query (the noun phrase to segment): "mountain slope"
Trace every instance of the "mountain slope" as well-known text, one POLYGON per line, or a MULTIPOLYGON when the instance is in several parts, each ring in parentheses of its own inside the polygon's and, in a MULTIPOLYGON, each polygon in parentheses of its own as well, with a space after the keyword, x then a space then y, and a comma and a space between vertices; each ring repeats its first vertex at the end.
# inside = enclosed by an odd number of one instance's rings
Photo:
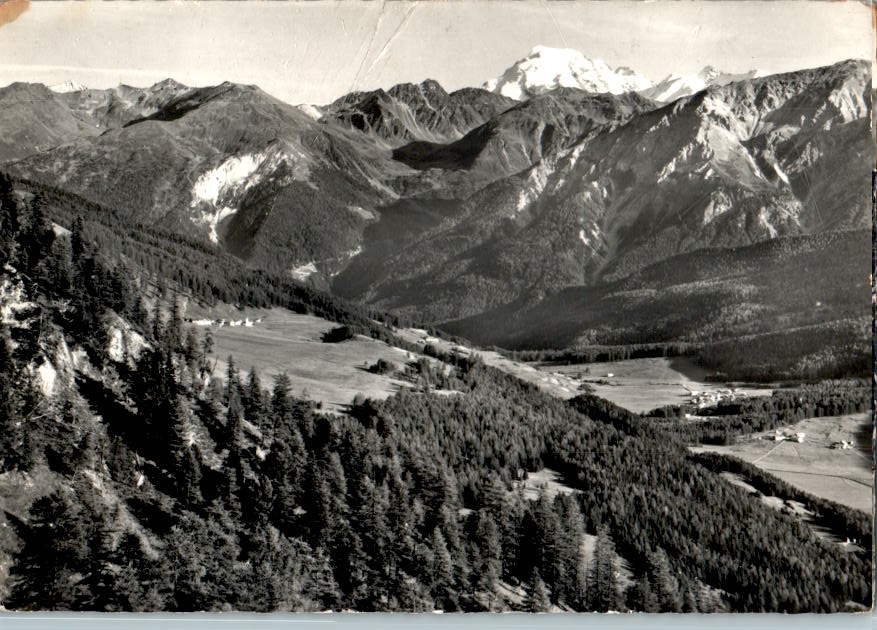
MULTIPOLYGON (((718 472, 735 463, 716 459, 692 461, 685 435, 655 418, 641 418, 591 396, 562 400, 486 365, 470 352, 438 352, 423 330, 418 344, 405 343, 384 324, 347 312, 349 319, 401 349, 433 355, 395 367, 404 387, 385 401, 355 399, 345 415, 329 415, 295 392, 282 374, 266 389, 255 371, 244 377, 229 359, 225 378, 215 378, 209 342, 181 319, 178 300, 152 287, 147 277, 111 262, 84 237, 81 220, 56 238, 38 197, 33 197, 20 229, 3 229, 0 253, 0 411, 0 594, 4 608, 16 610, 128 611, 464 611, 519 610, 532 599, 544 610, 616 609, 678 611, 685 600, 690 610, 858 611, 871 599, 869 515, 805 494, 760 475, 757 483, 766 493, 800 501, 816 524, 860 544, 843 546, 820 537, 817 528, 730 484, 718 472), (622 584, 587 566, 614 566, 613 544, 631 567, 651 567, 622 584), (519 470, 557 478, 558 497, 542 493, 530 500, 519 470), (630 583, 653 584, 671 594, 658 602, 642 600, 630 583), (790 556, 811 568, 803 577, 790 556), (586 550, 587 535, 597 540, 594 551, 586 550), (616 604, 599 604, 607 591, 616 604)), ((794 414, 861 403, 865 387, 829 386, 752 404, 794 414)), ((3 181, 0 220, 9 228, 11 189, 3 181)), ((284 291, 275 297, 298 307, 316 306, 284 291)), ((260 292, 277 285, 261 277, 260 292)), ((210 267, 195 270, 209 281, 210 267)), ((178 248, 172 237, 161 244, 178 248)))
POLYGON ((824 369, 826 376, 859 371, 870 364, 868 303, 869 233, 862 230, 773 239, 749 246, 726 249, 705 249, 683 254, 642 269, 623 279, 586 286, 566 287, 532 305, 515 303, 469 318, 442 324, 443 329, 486 345, 495 344, 509 348, 535 348, 665 342, 687 342, 706 351, 729 343, 747 347, 746 357, 720 363, 721 370, 741 374, 755 366, 773 365, 773 372, 796 378, 816 375, 809 369, 824 369), (788 334, 782 346, 766 345, 774 332, 788 334))
MULTIPOLYGON (((599 126, 571 147, 550 153, 529 169, 499 180, 468 198, 456 220, 444 223, 386 261, 383 277, 357 296, 381 307, 421 313, 437 320, 455 319, 564 286, 617 279, 672 255, 707 247, 734 247, 783 236, 865 228, 868 224, 868 173, 875 152, 868 129, 870 84, 869 67, 863 62, 846 62, 834 66, 713 87, 660 109, 642 112, 625 122, 599 126)), ((356 259, 346 273, 355 274, 356 259)))
POLYGON ((270 264, 281 269, 303 261, 336 258, 340 261, 357 246, 358 234, 370 219, 354 208, 371 207, 394 196, 379 180, 384 174, 376 164, 388 163, 386 170, 408 170, 347 132, 322 126, 298 109, 276 100, 255 87, 224 84, 208 88, 190 89, 168 83, 156 85, 146 96, 129 94, 122 100, 137 107, 117 108, 121 93, 76 93, 73 110, 110 128, 98 137, 83 139, 7 166, 14 174, 61 187, 134 216, 146 224, 161 222, 189 235, 201 234, 216 244, 223 240, 228 250, 261 265, 270 264))
POLYGON ((643 96, 662 102, 668 103, 683 97, 692 95, 714 85, 721 86, 726 84, 766 76, 762 71, 754 70, 744 73, 727 73, 710 66, 706 66, 696 74, 690 75, 671 74, 661 81, 650 87, 640 92, 643 96))
MULTIPOLYGON (((39 130, 41 116, 57 122, 45 141, 58 144, 29 156, 27 146, 8 145, 23 156, 2 166, 24 179, 74 193, 149 226, 160 226, 242 259, 252 266, 283 273, 377 307, 435 322, 460 320, 509 306, 525 310, 566 287, 594 286, 619 281, 657 262, 697 250, 740 247, 778 238, 863 229, 869 225, 867 177, 875 156, 869 130, 871 88, 868 63, 849 61, 826 67, 716 85, 663 106, 634 92, 593 94, 578 88, 557 88, 519 102, 479 89, 447 93, 433 81, 350 95, 314 112, 277 101, 254 86, 228 84, 190 89, 169 80, 148 88, 54 94, 43 87, 37 112, 17 105, 1 116, 39 130)), ((699 80, 720 83, 729 78, 709 69, 699 80)))
POLYGON ((38 153, 80 138, 96 135, 99 131, 73 114, 60 99, 61 95, 56 94, 40 84, 14 83, 0 90, 0 163, 21 158, 38 153))
POLYGON ((419 84, 399 84, 386 91, 356 92, 343 96, 321 110, 325 122, 332 122, 367 134, 375 141, 395 146, 412 141, 447 141, 456 139, 515 104, 513 100, 483 90, 465 88, 449 94, 435 81, 427 80, 419 84))

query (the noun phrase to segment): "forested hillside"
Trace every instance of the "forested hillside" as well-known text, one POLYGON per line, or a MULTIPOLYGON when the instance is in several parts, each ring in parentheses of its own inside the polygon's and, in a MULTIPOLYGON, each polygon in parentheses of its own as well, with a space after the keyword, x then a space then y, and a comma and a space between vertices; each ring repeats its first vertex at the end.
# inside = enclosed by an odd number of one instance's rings
MULTIPOLYGON (((345 416, 329 416, 293 396, 284 375, 263 384, 257 372, 241 375, 232 362, 225 379, 208 378, 209 337, 198 336, 182 322, 174 290, 204 298, 288 300, 285 306, 316 311, 339 322, 361 325, 401 346, 389 328, 363 311, 233 265, 182 276, 184 264, 212 260, 192 245, 143 232, 152 253, 137 261, 121 242, 97 250, 90 238, 110 244, 112 224, 63 218, 64 206, 36 195, 21 203, 7 180, 0 180, 0 423, 0 493, 6 526, 0 535, 0 601, 8 609, 130 610, 454 610, 835 611, 867 606, 871 599, 870 550, 848 554, 795 518, 773 509, 714 474, 715 463, 689 456, 683 437, 595 398, 562 402, 470 357, 438 356, 444 365, 418 361, 403 367, 412 386, 383 402, 357 400, 345 416), (528 500, 522 490, 527 474, 544 468, 558 471, 571 491, 528 500), (620 580, 614 564, 619 556, 635 569, 631 584, 620 580), (47 209, 58 213, 60 228, 48 220, 47 209), (145 269, 166 260, 152 279, 145 269), (588 536, 597 537, 592 550, 584 551, 588 536)), ((858 533, 865 517, 822 501, 820 509, 837 511, 839 526, 858 533)))

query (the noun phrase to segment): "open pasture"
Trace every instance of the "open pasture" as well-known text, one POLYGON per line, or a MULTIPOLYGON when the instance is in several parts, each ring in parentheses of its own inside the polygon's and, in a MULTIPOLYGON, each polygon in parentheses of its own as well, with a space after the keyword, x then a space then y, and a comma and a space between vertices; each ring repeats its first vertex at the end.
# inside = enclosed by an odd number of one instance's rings
POLYGON ((862 511, 871 512, 874 481, 871 454, 871 426, 868 414, 845 415, 806 419, 783 429, 787 433, 804 433, 804 441, 800 443, 790 440, 774 441, 775 431, 757 433, 747 440, 730 446, 706 445, 695 447, 691 450, 714 452, 736 456, 761 468, 792 485, 812 494, 862 511), (844 441, 852 443, 853 447, 845 449, 835 447, 844 441))
MULTIPOLYGON (((550 374, 550 378, 561 380, 572 379, 576 386, 587 385, 592 393, 636 413, 646 412, 667 405, 677 405, 689 402, 694 392, 705 394, 727 388, 723 383, 707 382, 708 372, 689 359, 682 357, 666 358, 658 357, 633 359, 618 361, 574 364, 546 363, 538 364, 539 370, 550 374)), ((751 396, 770 395, 772 389, 743 387, 738 389, 739 394, 751 396)))
MULTIPOLYGON (((340 343, 323 343, 320 336, 338 325, 333 322, 309 315, 298 314, 282 309, 248 309, 230 314, 228 320, 250 320, 251 326, 208 325, 201 328, 212 332, 214 343, 214 375, 224 376, 227 368, 227 359, 230 355, 244 375, 254 365, 266 387, 276 375, 286 372, 291 380, 293 392, 297 395, 304 393, 308 399, 323 403, 323 408, 329 411, 343 411, 359 392, 368 398, 384 399, 406 384, 392 374, 380 375, 371 373, 366 369, 381 358, 401 368, 419 356, 362 335, 340 343)), ((204 312, 205 319, 220 319, 227 316, 204 312)))

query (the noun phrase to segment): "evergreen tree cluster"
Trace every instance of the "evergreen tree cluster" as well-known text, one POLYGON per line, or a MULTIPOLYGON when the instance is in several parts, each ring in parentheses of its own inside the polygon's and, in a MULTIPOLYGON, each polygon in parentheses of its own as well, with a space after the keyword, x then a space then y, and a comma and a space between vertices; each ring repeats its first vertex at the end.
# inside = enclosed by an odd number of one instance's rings
MULTIPOLYGON (((5 260, 0 279, 7 287, 21 281, 23 297, 14 322, 0 331, 1 472, 52 480, 26 510, 4 510, 15 536, 8 581, 0 590, 3 605, 10 609, 143 610, 487 610, 832 611, 870 600, 870 558, 863 553, 845 553, 790 514, 778 512, 721 479, 710 461, 690 457, 681 436, 592 397, 563 402, 473 358, 430 352, 442 365, 423 360, 405 368, 413 384, 384 401, 357 399, 348 415, 328 415, 292 394, 289 378, 281 374, 266 386, 255 369, 243 375, 230 356, 225 379, 211 375, 209 338, 198 337, 183 323, 176 297, 170 293, 147 308, 128 272, 98 256, 75 218, 69 235, 56 236, 36 195, 22 208, 8 184, 0 181, 0 252, 5 260), (33 370, 63 347, 86 349, 88 361, 47 398, 35 386, 33 370), (548 467, 559 472, 571 491, 526 498, 527 473, 548 467), (143 342, 110 354, 109 325, 125 321, 143 342), (460 392, 453 396, 435 394, 434 388, 460 392), (634 569, 626 578, 622 558, 634 569)), ((857 527, 828 501, 811 504, 838 528, 857 527)), ((376 326, 332 303, 339 323, 376 326)))

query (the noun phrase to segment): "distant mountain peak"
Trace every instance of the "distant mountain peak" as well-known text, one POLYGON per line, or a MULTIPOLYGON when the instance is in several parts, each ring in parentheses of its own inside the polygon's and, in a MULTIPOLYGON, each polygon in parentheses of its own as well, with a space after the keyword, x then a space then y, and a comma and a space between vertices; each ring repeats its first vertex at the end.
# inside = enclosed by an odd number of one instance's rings
POLYGON ((60 83, 49 86, 50 90, 57 93, 67 93, 83 91, 87 89, 87 87, 73 80, 68 79, 60 83))
POLYGON ((483 84, 483 89, 517 100, 523 100, 559 88, 575 88, 594 93, 621 94, 627 92, 636 92, 650 99, 662 102, 670 102, 713 86, 766 76, 764 72, 756 70, 740 73, 728 73, 709 64, 694 74, 671 74, 658 83, 654 83, 628 66, 620 66, 614 69, 601 60, 588 58, 578 50, 537 45, 523 58, 504 71, 502 75, 483 84))
POLYGON ((484 83, 485 89, 519 101, 561 87, 577 88, 590 92, 620 94, 625 92, 646 90, 652 86, 651 81, 627 67, 613 69, 602 60, 590 59, 579 51, 567 48, 554 48, 537 44, 524 59, 518 61, 497 78, 484 83))
POLYGON ((682 75, 678 74, 670 74, 664 79, 648 89, 642 92, 643 95, 654 100, 667 103, 698 92, 713 86, 721 86, 734 82, 763 77, 766 73, 757 69, 742 73, 729 73, 718 69, 711 65, 707 65, 695 74, 682 75))
POLYGON ((151 87, 154 89, 185 89, 188 87, 171 78, 166 78, 156 83, 151 87))

